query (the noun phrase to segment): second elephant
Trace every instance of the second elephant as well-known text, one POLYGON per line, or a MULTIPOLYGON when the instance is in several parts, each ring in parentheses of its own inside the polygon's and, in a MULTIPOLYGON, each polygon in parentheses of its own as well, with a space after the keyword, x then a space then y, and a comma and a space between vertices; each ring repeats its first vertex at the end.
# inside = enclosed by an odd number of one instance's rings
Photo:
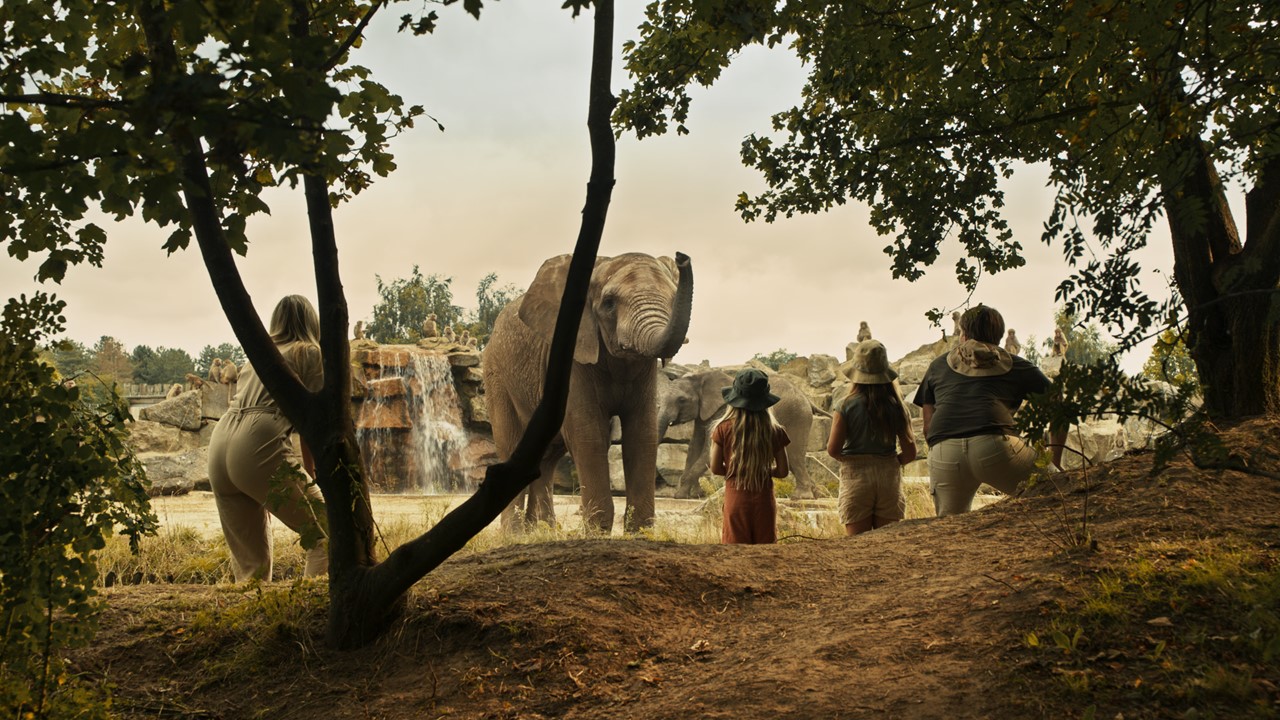
MULTIPOLYGON (((658 439, 664 438, 670 426, 692 421, 696 422, 689 443, 685 467, 675 497, 687 498, 699 495, 698 479, 706 473, 709 465, 709 438, 713 422, 724 415, 725 403, 721 391, 732 384, 733 378, 722 370, 713 369, 689 374, 662 384, 658 399, 658 439)), ((782 375, 769 373, 770 390, 781 399, 772 407, 773 415, 786 431, 791 441, 787 448, 788 464, 796 480, 794 498, 815 498, 816 489, 808 473, 805 458, 815 408, 804 394, 782 375)))

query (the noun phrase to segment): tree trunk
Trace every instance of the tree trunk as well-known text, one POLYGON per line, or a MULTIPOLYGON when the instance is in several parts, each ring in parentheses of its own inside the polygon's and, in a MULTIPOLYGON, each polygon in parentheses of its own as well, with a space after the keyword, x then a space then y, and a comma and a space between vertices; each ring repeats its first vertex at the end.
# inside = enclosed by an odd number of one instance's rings
MULTIPOLYGON (((304 173, 318 299, 325 384, 319 393, 308 392, 288 368, 253 307, 224 234, 200 139, 185 123, 173 123, 168 135, 183 154, 183 190, 201 254, 224 312, 262 382, 312 450, 316 458, 317 482, 326 501, 330 560, 329 641, 337 648, 355 648, 374 640, 402 613, 405 592, 492 522, 523 488, 538 477, 540 460, 563 422, 575 341, 614 185, 615 145, 609 120, 615 101, 608 86, 612 65, 613 0, 596 0, 588 124, 593 162, 581 224, 553 336, 542 398, 510 460, 490 467, 478 491, 426 533, 398 548, 382 563, 376 562, 373 518, 351 415, 348 312, 342 288, 327 181, 311 172, 304 173)), ((171 30, 159 5, 144 2, 140 9, 148 43, 148 58, 158 83, 174 81, 183 70, 176 59, 171 30)), ((308 6, 300 2, 293 4, 292 33, 303 39, 309 32, 308 6)), ((303 57, 299 67, 314 66, 303 57)))
POLYGON ((372 557, 372 535, 365 532, 363 507, 367 509, 367 487, 360 476, 359 453, 352 434, 325 446, 325 457, 332 472, 322 487, 329 505, 331 554, 328 641, 337 648, 357 648, 377 638, 401 614, 409 588, 463 546, 501 514, 504 508, 539 475, 541 458, 563 422, 576 337, 614 185, 615 144, 609 120, 615 101, 609 87, 612 62, 613 0, 596 0, 588 124, 593 162, 579 234, 571 262, 552 341, 542 398, 509 461, 491 466, 476 493, 425 534, 395 549, 387 559, 374 565, 372 557))
POLYGON ((377 637, 399 616, 403 608, 403 594, 387 598, 370 597, 369 570, 376 566, 374 525, 367 484, 362 472, 360 452, 354 433, 342 433, 327 444, 323 451, 324 463, 330 469, 325 491, 329 544, 329 590, 328 639, 337 648, 358 647, 377 637))
POLYGON ((1176 284, 1188 310, 1189 348, 1200 377, 1206 412, 1213 418, 1224 420, 1280 412, 1280 296, 1276 292, 1280 274, 1280 254, 1276 248, 1280 237, 1280 204, 1273 186, 1280 185, 1280 168, 1270 167, 1249 197, 1249 236, 1242 246, 1223 188, 1210 157, 1200 139, 1190 139, 1177 148, 1176 171, 1163 179, 1165 207, 1173 242, 1176 284))
POLYGON ((1224 331, 1208 333, 1201 337, 1192 350, 1203 388, 1205 408, 1210 416, 1219 419, 1232 419, 1258 415, 1280 413, 1280 324, 1277 320, 1275 288, 1220 298, 1217 307, 1212 310, 1213 324, 1221 323, 1224 331))

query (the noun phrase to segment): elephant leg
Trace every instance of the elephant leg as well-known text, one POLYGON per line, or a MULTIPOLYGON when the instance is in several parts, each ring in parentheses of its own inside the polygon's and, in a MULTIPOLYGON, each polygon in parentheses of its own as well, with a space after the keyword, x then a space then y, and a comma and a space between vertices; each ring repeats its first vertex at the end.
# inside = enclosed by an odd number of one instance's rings
POLYGON ((708 470, 709 464, 708 430, 705 423, 699 420, 695 425, 688 447, 685 468, 682 474, 676 494, 676 498, 691 498, 700 497, 702 493, 698 481, 708 470))
MULTIPOLYGON (((581 509, 584 525, 595 527, 607 533, 612 531, 614 514, 608 458, 610 426, 608 417, 599 417, 592 413, 585 415, 566 413, 563 434, 568 451, 572 457, 578 473, 581 496, 581 509)), ((651 486, 653 476, 651 472, 648 479, 651 486)))
POLYGON ((695 459, 691 465, 687 465, 680 481, 680 485, 675 496, 679 498, 698 498, 704 496, 699 480, 705 476, 709 468, 709 457, 706 453, 695 459))
POLYGON ((555 523, 554 502, 554 476, 556 465, 565 452, 564 444, 554 443, 548 449, 542 460, 540 467, 540 477, 531 483, 528 489, 528 497, 525 518, 527 524, 532 525, 543 522, 554 527, 555 523))
POLYGON ((528 492, 527 488, 520 491, 513 500, 513 501, 506 506, 500 515, 501 527, 504 531, 514 531, 523 524, 524 509, 528 492))
MULTIPOLYGON (((495 387, 487 391, 493 438, 499 458, 504 461, 509 459, 522 436, 524 424, 520 419, 510 395, 503 388, 495 387)), ((502 530, 513 531, 518 527, 517 517, 518 511, 524 508, 527 489, 521 491, 503 511, 500 517, 502 530)))
POLYGON ((793 499, 811 499, 818 496, 816 490, 807 468, 807 454, 802 444, 794 442, 787 447, 788 462, 791 473, 795 479, 795 488, 792 494, 793 499))
POLYGON ((656 474, 657 450, 656 411, 653 402, 650 398, 642 403, 640 409, 622 418, 622 450, 626 492, 626 513, 624 517, 624 528, 626 532, 635 532, 642 528, 653 526, 655 518, 655 486, 648 480, 656 474))

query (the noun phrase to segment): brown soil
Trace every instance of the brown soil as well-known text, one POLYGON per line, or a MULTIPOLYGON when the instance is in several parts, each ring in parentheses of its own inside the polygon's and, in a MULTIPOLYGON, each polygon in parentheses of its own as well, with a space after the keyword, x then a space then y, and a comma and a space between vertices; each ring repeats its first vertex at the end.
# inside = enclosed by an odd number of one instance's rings
MULTIPOLYGON (((379 644, 344 654, 323 647, 323 589, 317 586, 294 589, 305 609, 300 631, 287 624, 253 636, 235 630, 235 607, 271 612, 255 591, 220 586, 158 585, 111 588, 98 642, 78 657, 76 666, 115 685, 116 708, 125 717, 419 718, 431 717, 494 718, 972 718, 1045 716, 1037 685, 1050 682, 1050 672, 1031 660, 1022 639, 1102 571, 1157 543, 1199 542, 1207 538, 1243 538, 1280 547, 1280 450, 1274 421, 1253 421, 1228 432, 1229 444, 1254 472, 1196 469, 1181 458, 1152 478, 1150 454, 1132 455, 1089 473, 1058 476, 1058 484, 957 518, 909 521, 848 540, 794 540, 771 546, 691 546, 635 540, 587 540, 517 546, 452 560, 419 584, 403 621, 379 644), (1065 548, 1062 512, 1079 519, 1087 479, 1094 550, 1065 548)), ((1098 709, 1097 717, 1155 717, 1166 710, 1139 706, 1098 709)))

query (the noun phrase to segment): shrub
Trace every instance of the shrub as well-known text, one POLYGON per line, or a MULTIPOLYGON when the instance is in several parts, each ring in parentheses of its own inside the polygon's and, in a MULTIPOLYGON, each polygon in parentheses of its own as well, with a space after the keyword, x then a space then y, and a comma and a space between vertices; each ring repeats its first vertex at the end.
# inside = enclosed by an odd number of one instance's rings
POLYGON ((105 716, 105 708, 92 692, 70 682, 60 652, 89 642, 96 628, 95 554, 115 528, 135 545, 143 534, 155 531, 156 521, 146 497, 144 471, 125 443, 127 408, 114 392, 106 403, 96 407, 83 402, 75 383, 62 381, 54 368, 40 358, 39 342, 63 329, 62 302, 41 293, 30 299, 9 300, 0 319, 0 710, 8 717, 105 716))

